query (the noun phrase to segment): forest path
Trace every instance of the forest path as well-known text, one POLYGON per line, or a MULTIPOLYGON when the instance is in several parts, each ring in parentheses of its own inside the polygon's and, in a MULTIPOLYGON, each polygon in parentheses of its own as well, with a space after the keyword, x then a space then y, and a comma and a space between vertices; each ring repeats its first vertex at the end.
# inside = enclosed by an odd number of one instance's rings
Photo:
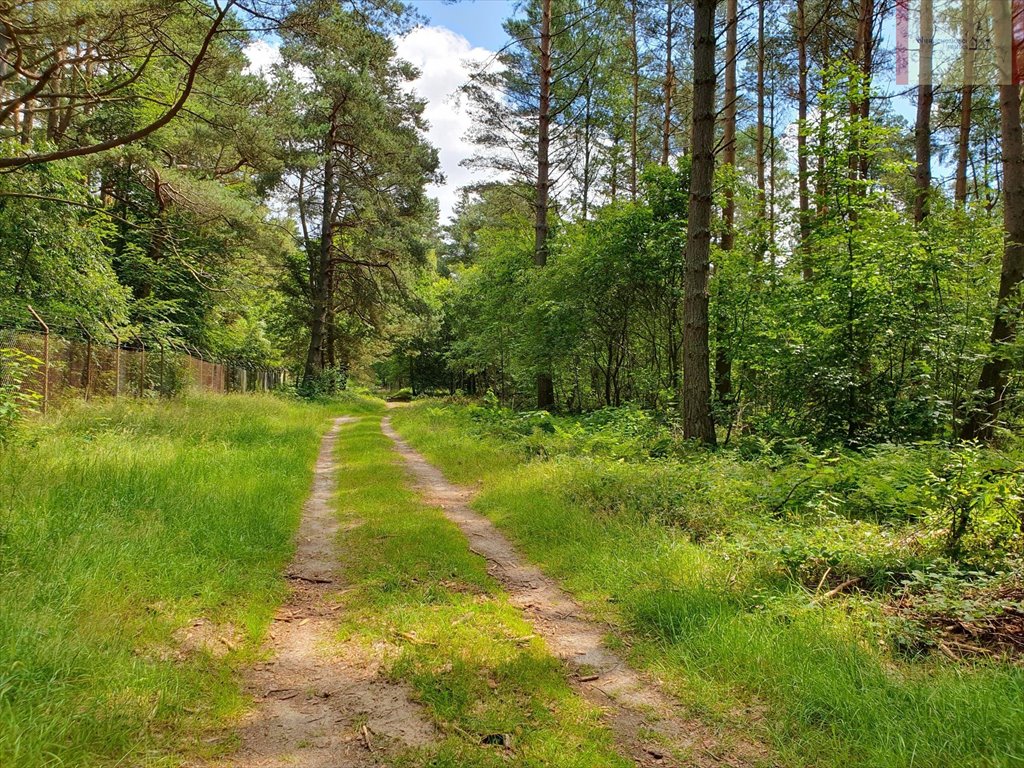
POLYGON ((240 751, 216 764, 225 768, 267 768, 289 766, 307 768, 357 768, 390 765, 389 757, 397 751, 430 743, 436 734, 419 706, 411 701, 407 687, 383 680, 377 673, 377 663, 354 649, 343 646, 336 640, 341 584, 338 577, 339 554, 336 541, 340 527, 333 503, 336 488, 334 446, 342 426, 358 420, 352 417, 340 417, 323 439, 315 468, 311 493, 304 507, 295 554, 286 574, 291 584, 290 594, 273 619, 264 648, 267 660, 256 664, 247 674, 246 687, 259 703, 242 726, 240 751))
POLYGON ((528 562, 490 520, 470 508, 473 491, 449 483, 441 472, 400 437, 386 416, 380 426, 407 464, 414 486, 424 502, 441 508, 448 519, 456 524, 467 538, 472 552, 486 559, 488 572, 507 591, 511 603, 520 609, 553 654, 570 668, 572 686, 587 700, 602 710, 621 750, 639 766, 740 766, 758 764, 758 750, 751 745, 732 744, 726 749, 708 726, 685 716, 677 704, 654 683, 629 666, 622 657, 608 648, 604 641, 610 628, 585 617, 582 607, 537 567, 528 562))

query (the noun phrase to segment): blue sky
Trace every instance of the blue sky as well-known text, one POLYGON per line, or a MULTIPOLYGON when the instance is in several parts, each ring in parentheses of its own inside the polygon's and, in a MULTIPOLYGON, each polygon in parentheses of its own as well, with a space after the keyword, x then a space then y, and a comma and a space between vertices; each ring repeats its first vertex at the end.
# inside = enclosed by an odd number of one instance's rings
POLYGON ((467 136, 473 124, 469 106, 459 90, 477 69, 494 60, 493 54, 507 43, 501 22, 514 12, 514 3, 503 0, 466 0, 456 3, 444 3, 439 0, 412 0, 412 4, 426 19, 426 23, 396 41, 397 55, 413 64, 421 73, 413 88, 426 103, 424 115, 429 124, 428 141, 438 149, 441 169, 446 183, 431 186, 427 191, 438 199, 442 223, 448 219, 457 200, 459 188, 488 178, 484 172, 467 169, 462 163, 476 151, 467 136))
POLYGON ((507 0, 464 0, 454 3, 437 0, 414 0, 411 4, 435 26, 445 27, 461 35, 474 45, 494 50, 498 49, 505 43, 506 39, 502 26, 503 20, 512 14, 516 4, 507 0))

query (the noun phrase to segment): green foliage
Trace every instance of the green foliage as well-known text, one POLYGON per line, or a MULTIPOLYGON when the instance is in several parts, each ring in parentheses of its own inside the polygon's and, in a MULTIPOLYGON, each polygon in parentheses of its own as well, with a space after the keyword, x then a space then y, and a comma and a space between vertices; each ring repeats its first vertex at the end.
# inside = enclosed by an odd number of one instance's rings
POLYGON ((95 202, 86 185, 87 177, 81 166, 71 163, 58 163, 0 176, 0 239, 6 244, 0 255, 0 318, 22 323, 28 320, 25 304, 32 304, 55 325, 73 326, 75 320, 93 313, 120 323, 127 319, 130 292, 120 283, 112 262, 111 237, 115 231, 109 219, 100 212, 85 208, 95 202), (21 195, 37 195, 45 200, 21 195))
POLYGON ((986 450, 972 444, 966 444, 944 456, 940 465, 929 470, 925 484, 931 521, 936 528, 945 531, 945 547, 951 557, 981 564, 1006 556, 1024 554, 1024 466, 1020 454, 1012 455, 993 450, 986 450))
POLYGON ((414 396, 412 389, 407 387, 398 390, 389 396, 389 400, 396 402, 408 402, 412 400, 414 396))
POLYGON ((29 412, 34 410, 41 398, 37 393, 24 391, 22 386, 27 378, 35 372, 43 362, 16 349, 0 347, 0 446, 10 440, 19 421, 29 412))
MULTIPOLYGON (((785 200, 795 195, 786 157, 777 157, 770 222, 749 179, 750 146, 738 147, 739 166, 720 168, 716 187, 732 189, 738 212, 730 249, 717 248, 721 224, 712 223, 711 337, 717 395, 716 417, 727 441, 754 434, 769 439, 803 439, 820 448, 843 446, 850 448, 956 439, 972 400, 980 368, 987 355, 1003 239, 1001 220, 992 207, 952 205, 936 193, 927 220, 918 225, 907 205, 911 164, 905 127, 881 106, 864 120, 849 107, 871 95, 861 69, 839 59, 822 73, 814 122, 802 126, 812 175, 806 238, 800 243, 796 215, 785 200)), ((633 403, 665 412, 680 406, 682 343, 682 264, 689 190, 688 159, 674 167, 652 166, 642 173, 635 201, 619 196, 587 209, 585 218, 561 208, 550 218, 554 234, 546 269, 533 269, 530 191, 519 183, 491 184, 465 196, 447 233, 446 288, 431 287, 438 327, 409 360, 431 357, 418 382, 421 389, 444 386, 478 395, 491 388, 505 405, 522 408, 532 402, 537 370, 552 369, 559 408, 568 413, 633 403), (438 370, 437 357, 447 362, 447 371, 438 370)), ((1016 412, 1010 390, 1004 414, 1011 429, 1016 412)), ((1001 350, 1019 369, 1019 345, 1001 350)))
POLYGON ((764 567, 810 589, 834 586, 853 578, 861 588, 892 593, 913 570, 970 567, 996 572, 1024 556, 1024 541, 1021 536, 1020 447, 1004 452, 963 444, 879 445, 863 451, 837 450, 817 451, 800 442, 746 439, 733 450, 697 454, 680 439, 676 426, 635 407, 611 408, 576 417, 553 416, 546 412, 514 412, 492 401, 490 405, 430 406, 437 424, 453 421, 466 430, 512 448, 518 457, 555 460, 573 479, 562 487, 567 499, 599 514, 671 526, 698 542, 713 540, 739 558, 757 560, 764 567), (952 547, 957 521, 964 528, 952 547))
POLYGON ((340 368, 323 368, 313 376, 303 378, 298 386, 297 391, 301 396, 309 399, 330 398, 345 390, 347 383, 347 372, 340 368))

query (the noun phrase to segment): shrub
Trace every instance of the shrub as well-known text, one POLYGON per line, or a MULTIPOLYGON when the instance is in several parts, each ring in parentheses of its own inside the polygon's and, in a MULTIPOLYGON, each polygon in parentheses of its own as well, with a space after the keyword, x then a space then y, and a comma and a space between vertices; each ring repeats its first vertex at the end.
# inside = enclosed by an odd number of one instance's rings
POLYGON ((943 537, 946 550, 951 558, 985 567, 1008 556, 1024 554, 1024 462, 1002 452, 969 444, 964 444, 947 453, 937 467, 928 472, 925 490, 929 503, 928 517, 932 529, 943 537))
POLYGON ((346 389, 347 383, 347 371, 338 366, 333 368, 325 368, 317 372, 312 377, 301 377, 295 391, 301 396, 308 399, 314 399, 332 396, 346 389))
POLYGON ((14 348, 0 348, 0 444, 8 441, 12 435, 17 424, 26 413, 35 409, 37 403, 41 399, 39 395, 24 390, 23 385, 27 377, 41 365, 41 361, 14 348))
POLYGON ((412 389, 408 387, 405 387, 400 389, 391 395, 390 395, 388 399, 393 402, 408 402, 412 400, 414 396, 412 389))

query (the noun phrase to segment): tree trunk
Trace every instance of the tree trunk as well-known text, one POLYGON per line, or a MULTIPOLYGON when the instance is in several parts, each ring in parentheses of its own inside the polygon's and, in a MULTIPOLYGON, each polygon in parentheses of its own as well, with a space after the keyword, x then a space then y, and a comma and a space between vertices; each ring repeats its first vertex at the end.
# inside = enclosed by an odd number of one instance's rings
POLYGON ((921 0, 920 9, 920 41, 917 107, 915 133, 915 154, 916 160, 914 214, 915 223, 921 224, 928 214, 929 195, 931 188, 931 135, 930 118, 933 101, 932 70, 933 31, 932 0, 921 0))
MULTIPOLYGON (((539 44, 540 52, 540 69, 537 160, 538 166, 535 202, 535 239, 534 262, 539 267, 546 266, 548 251, 548 213, 550 184, 549 179, 550 169, 549 165, 550 127, 551 118, 550 97, 552 72, 551 53, 551 0, 542 0, 542 14, 539 44)), ((550 371, 542 371, 536 376, 538 409, 547 409, 554 405, 553 383, 550 371)))
MULTIPOLYGON (((865 122, 870 116, 870 90, 873 66, 874 22, 875 7, 874 0, 861 0, 856 43, 855 48, 855 61, 859 62, 863 78, 863 95, 859 103, 853 106, 853 116, 865 122)), ((866 153, 858 151, 852 161, 855 163, 854 176, 863 180, 868 178, 868 159, 866 153)))
MULTIPOLYGON (((726 38, 724 80, 723 164, 735 168, 736 150, 737 96, 736 67, 738 40, 738 0, 726 0, 726 38)), ((730 398, 732 390, 732 363, 729 347, 723 342, 726 335, 726 319, 720 305, 716 307, 715 392, 719 402, 725 402, 730 398)), ((725 252, 733 250, 735 241, 735 184, 727 183, 724 190, 723 230, 720 242, 721 250, 725 252)))
MULTIPOLYGON (((723 164, 734 168, 736 159, 737 91, 736 72, 738 19, 737 18, 737 0, 726 0, 727 4, 726 19, 727 20, 724 76, 723 135, 722 142, 723 164)), ((724 226, 721 241, 721 250, 731 250, 734 245, 735 190, 732 184, 727 184, 724 190, 723 221, 724 226)))
POLYGON ((666 5, 665 52, 665 71, 663 89, 664 106, 662 136, 662 142, 661 165, 668 166, 669 162, 671 130, 672 106, 674 87, 674 70, 672 57, 673 51, 673 13, 674 9, 673 0, 667 0, 666 5))
POLYGON ((972 117, 972 100, 974 87, 974 50, 971 44, 971 39, 974 33, 974 0, 969 0, 965 3, 963 35, 964 39, 963 80, 961 91, 961 103, 954 196, 956 203, 962 206, 967 202, 967 171, 969 159, 971 121, 972 117))
POLYGON ((325 345, 330 304, 330 288, 333 253, 335 186, 335 166, 334 153, 338 128, 335 112, 332 116, 325 143, 324 175, 321 214, 321 232, 318 252, 315 257, 309 256, 311 273, 310 278, 311 298, 310 341, 303 373, 303 387, 309 389, 315 377, 323 370, 325 345))
POLYGON ((808 179, 807 139, 806 132, 808 113, 808 74, 807 45, 808 37, 805 4, 806 0, 797 0, 798 88, 798 117, 799 127, 797 139, 798 159, 798 188, 799 212, 798 216, 803 280, 813 279, 812 255, 810 248, 810 209, 808 179))
POLYGON ((547 261, 548 245, 548 217, 550 182, 550 165, 549 161, 551 116, 550 97, 552 69, 551 56, 551 0, 542 0, 542 14, 540 38, 540 69, 537 158, 537 175, 535 199, 535 238, 534 261, 537 266, 545 266, 547 261))
POLYGON ((593 91, 589 75, 586 75, 585 80, 584 142, 583 169, 583 175, 581 187, 581 214, 584 221, 588 220, 590 203, 590 192, 592 181, 593 120, 593 91))
POLYGON ((631 0, 631 37, 630 44, 631 56, 632 94, 630 168, 630 190, 631 200, 636 200, 637 192, 638 164, 638 138, 640 81, 637 26, 638 22, 638 5, 637 0, 631 0))
POLYGON ((711 445, 717 443, 711 409, 708 331, 708 281, 714 170, 716 65, 715 56, 715 18, 716 0, 695 0, 694 8, 692 170, 685 261, 684 306, 683 436, 711 445))
POLYGON ((1004 195, 1003 204, 1004 235, 1005 239, 997 306, 991 336, 992 350, 981 371, 978 387, 980 401, 965 421, 961 435, 965 439, 987 440, 992 438, 995 426, 1006 398, 1009 379, 1010 362, 1005 355, 1005 347, 1014 341, 1021 310, 1019 293, 1024 276, 1024 139, 1022 135, 1019 86, 1005 72, 999 85, 1004 195))
MULTIPOLYGON (((827 211, 828 207, 826 196, 826 155, 828 143, 827 125, 819 110, 816 134, 815 200, 815 213, 819 218, 827 211)), ((821 39, 820 57, 822 70, 828 69, 832 62, 828 26, 826 22, 821 39)), ((819 92, 819 104, 826 84, 822 82, 819 92)))
MULTIPOLYGON (((765 0, 758 0, 757 4, 758 16, 757 53, 756 108, 757 112, 755 145, 756 161, 756 175, 758 192, 759 215, 764 222, 766 215, 765 130, 765 0)), ((758 253, 759 258, 764 254, 758 253)))

